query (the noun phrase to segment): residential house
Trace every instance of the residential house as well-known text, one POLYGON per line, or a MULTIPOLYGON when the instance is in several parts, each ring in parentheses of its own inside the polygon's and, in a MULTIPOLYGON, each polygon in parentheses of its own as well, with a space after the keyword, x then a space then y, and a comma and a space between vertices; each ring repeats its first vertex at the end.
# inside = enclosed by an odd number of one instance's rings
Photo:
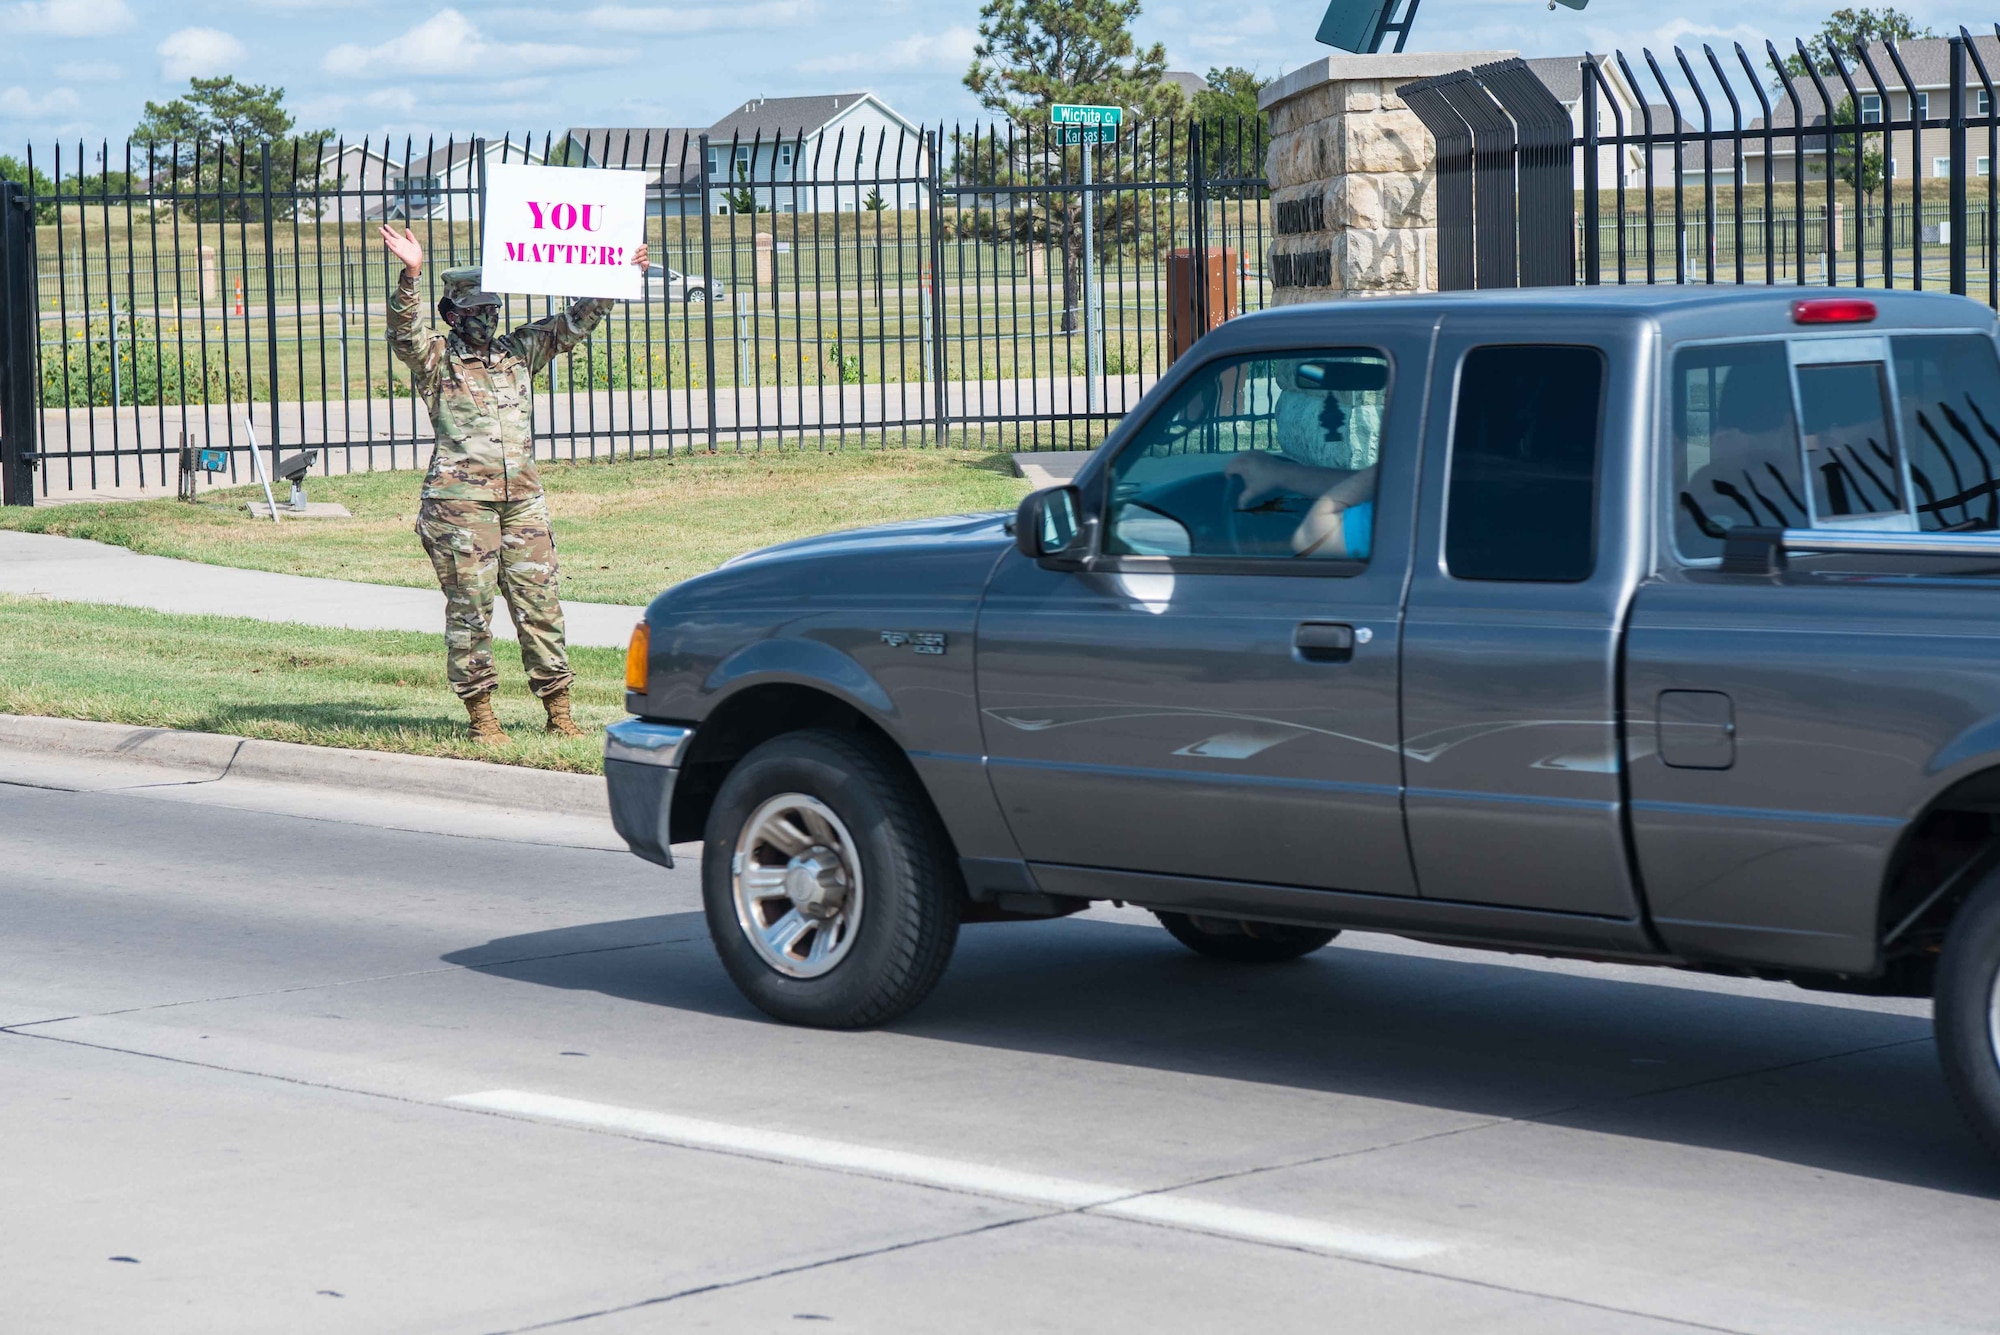
MULTIPOLYGON (((759 207, 778 212, 856 211, 877 194, 890 209, 927 208, 928 195, 919 182, 929 166, 923 149, 927 131, 869 92, 752 100, 715 123, 707 131, 709 179, 748 183, 759 207)), ((719 213, 729 210, 726 200, 716 206, 719 213)))
POLYGON ((569 142, 582 146, 588 165, 611 166, 629 160, 656 174, 652 211, 672 216, 698 215, 703 206, 703 166, 707 171, 707 208, 726 215, 746 194, 757 209, 776 213, 856 211, 878 197, 887 209, 927 208, 925 129, 868 92, 750 100, 705 129, 572 129, 569 142))
MULTIPOLYGON (((1869 138, 1866 150, 1883 152, 1888 177, 1896 181, 1950 177, 1950 42, 1945 37, 1901 42, 1897 48, 1914 89, 1906 87, 1884 43, 1872 43, 1866 54, 1882 77, 1879 87, 1861 60, 1850 56, 1846 62, 1858 96, 1858 120, 1864 125, 1894 125, 1900 127, 1869 138), (1911 129, 1912 111, 1921 128, 1911 129)), ((1835 106, 1830 110, 1810 80, 1796 82, 1800 104, 1796 113, 1785 93, 1772 94, 1771 139, 1768 154, 1776 181, 1794 181, 1797 155, 1802 140, 1807 181, 1825 180, 1829 147, 1823 127, 1843 120, 1842 106, 1849 101, 1846 85, 1837 75, 1825 80, 1835 106), (1792 133, 1803 113, 1805 134, 1792 133)), ((1968 60, 1963 98, 1967 118, 1989 116, 1992 102, 1975 60, 1968 60)), ((1764 117, 1751 119, 1744 143, 1745 177, 1761 182, 1765 168, 1764 117)), ((1968 135, 1969 168, 1975 176, 1988 176, 1992 169, 1989 134, 1981 124, 1968 135)), ((1976 52, 1989 72, 2000 78, 2000 38, 1984 36, 1974 38, 1976 52)), ((1836 137, 1851 144, 1852 132, 1836 137)))
POLYGON ((701 172, 698 140, 703 131, 697 128, 663 127, 655 128, 572 128, 567 132, 572 164, 645 171, 648 175, 647 210, 649 216, 680 216, 698 214, 701 172))
POLYGON ((1163 76, 1162 82, 1175 86, 1181 93, 1184 112, 1191 110, 1197 95, 1211 90, 1208 81, 1201 75, 1187 71, 1167 71, 1163 76))
POLYGON ((444 219, 469 220, 476 216, 481 173, 477 145, 484 144, 484 161, 488 166, 504 163, 543 165, 546 157, 527 142, 517 142, 510 136, 482 139, 453 139, 408 162, 390 190, 387 202, 387 216, 392 219, 444 219))
MULTIPOLYGON (((1622 126, 1624 136, 1642 136, 1649 111, 1655 134, 1671 135, 1674 122, 1669 107, 1648 104, 1631 86, 1615 59, 1600 54, 1596 58, 1603 81, 1598 86, 1598 134, 1604 139, 1617 140, 1622 126)), ((1575 134, 1580 138, 1584 132, 1584 55, 1527 59, 1527 66, 1569 112, 1575 134)), ((1647 150, 1640 144, 1619 145, 1614 142, 1599 148, 1598 174, 1602 188, 1611 189, 1622 180, 1627 187, 1644 188, 1647 150)), ((1675 168, 1671 144, 1654 150, 1654 176, 1657 186, 1671 185, 1675 168)), ((1580 152, 1575 159, 1575 184, 1580 189, 1584 182, 1584 158, 1580 152)))
POLYGON ((327 142, 323 147, 319 168, 315 204, 301 214, 331 222, 355 222, 382 218, 402 177, 402 162, 390 156, 386 135, 380 141, 365 139, 358 143, 327 142))

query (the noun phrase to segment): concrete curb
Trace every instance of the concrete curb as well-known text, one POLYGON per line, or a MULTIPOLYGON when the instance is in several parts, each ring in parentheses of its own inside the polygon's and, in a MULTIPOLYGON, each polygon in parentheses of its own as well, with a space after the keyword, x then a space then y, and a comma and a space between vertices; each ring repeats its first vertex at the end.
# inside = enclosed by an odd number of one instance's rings
POLYGON ((0 747, 76 757, 134 761, 205 775, 337 788, 379 796, 395 796, 578 816, 605 817, 608 810, 603 778, 474 761, 344 749, 90 721, 0 714, 0 747))

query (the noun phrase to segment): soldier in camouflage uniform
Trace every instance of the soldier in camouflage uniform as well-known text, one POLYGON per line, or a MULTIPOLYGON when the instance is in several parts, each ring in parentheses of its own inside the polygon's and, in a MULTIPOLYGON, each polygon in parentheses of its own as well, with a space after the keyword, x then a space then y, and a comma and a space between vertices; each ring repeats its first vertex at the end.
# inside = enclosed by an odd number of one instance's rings
MULTIPOLYGON (((405 266, 388 306, 389 341, 397 357, 409 367, 437 435, 416 526, 447 600, 446 635, 448 680, 469 711, 473 740, 489 743, 506 741, 491 704, 498 681, 492 654, 490 617, 496 591, 504 595, 520 639, 523 663, 535 693, 546 706, 549 733, 582 737, 571 715, 570 692, 573 676, 567 660, 552 526, 532 453, 532 381, 538 371, 585 339, 615 303, 604 299, 575 300, 559 314, 500 333, 501 299, 482 290, 477 266, 445 271, 438 309, 450 332, 441 335, 424 323, 418 291, 424 252, 413 233, 383 226, 382 242, 405 266)), ((642 244, 633 262, 644 270, 648 254, 642 244)))

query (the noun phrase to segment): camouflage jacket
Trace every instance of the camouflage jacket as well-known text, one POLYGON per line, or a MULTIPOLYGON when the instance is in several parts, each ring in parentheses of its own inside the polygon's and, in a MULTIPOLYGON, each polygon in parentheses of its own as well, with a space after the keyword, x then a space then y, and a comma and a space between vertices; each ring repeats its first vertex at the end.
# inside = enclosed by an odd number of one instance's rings
POLYGON ((532 378, 554 359, 582 343, 615 302, 599 299, 579 299, 558 313, 498 336, 485 354, 472 351, 455 335, 439 334, 425 322, 415 280, 405 272, 388 304, 388 338, 395 355, 410 368, 417 391, 427 407, 437 441, 421 496, 427 499, 523 500, 542 494, 542 488, 533 455, 532 378))

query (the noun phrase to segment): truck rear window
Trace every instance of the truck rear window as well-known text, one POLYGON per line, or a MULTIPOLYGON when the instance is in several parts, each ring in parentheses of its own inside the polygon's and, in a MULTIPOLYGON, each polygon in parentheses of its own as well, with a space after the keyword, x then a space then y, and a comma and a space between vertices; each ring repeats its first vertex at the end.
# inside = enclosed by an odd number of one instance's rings
POLYGON ((1454 579, 1581 583, 1594 570, 1596 489, 1606 362, 1599 349, 1575 346, 1483 346, 1470 351, 1463 362, 1452 440, 1445 547, 1447 568, 1454 579))
POLYGON ((2000 432, 2000 357, 1991 339, 1974 335, 1903 336, 1892 340, 1892 355, 1920 528, 1929 531, 1976 531, 2000 528, 2000 432))
POLYGON ((1890 340, 1892 365, 1863 360, 1792 365, 1786 342, 1777 340, 1687 348, 1676 356, 1671 390, 1675 437, 1674 542, 1684 559, 1719 558, 1729 527, 1807 528, 1818 522, 1891 518, 1914 514, 1914 526, 1927 532, 2000 529, 2000 358, 1991 339, 1976 335, 1905 335, 1890 340))
POLYGON ((1798 432, 1786 345, 1781 340, 1685 349, 1676 357, 1672 389, 1675 420, 1677 490, 1674 527, 1679 552, 1690 559, 1719 558, 1728 527, 1806 528, 1809 521, 1802 480, 1798 432))

